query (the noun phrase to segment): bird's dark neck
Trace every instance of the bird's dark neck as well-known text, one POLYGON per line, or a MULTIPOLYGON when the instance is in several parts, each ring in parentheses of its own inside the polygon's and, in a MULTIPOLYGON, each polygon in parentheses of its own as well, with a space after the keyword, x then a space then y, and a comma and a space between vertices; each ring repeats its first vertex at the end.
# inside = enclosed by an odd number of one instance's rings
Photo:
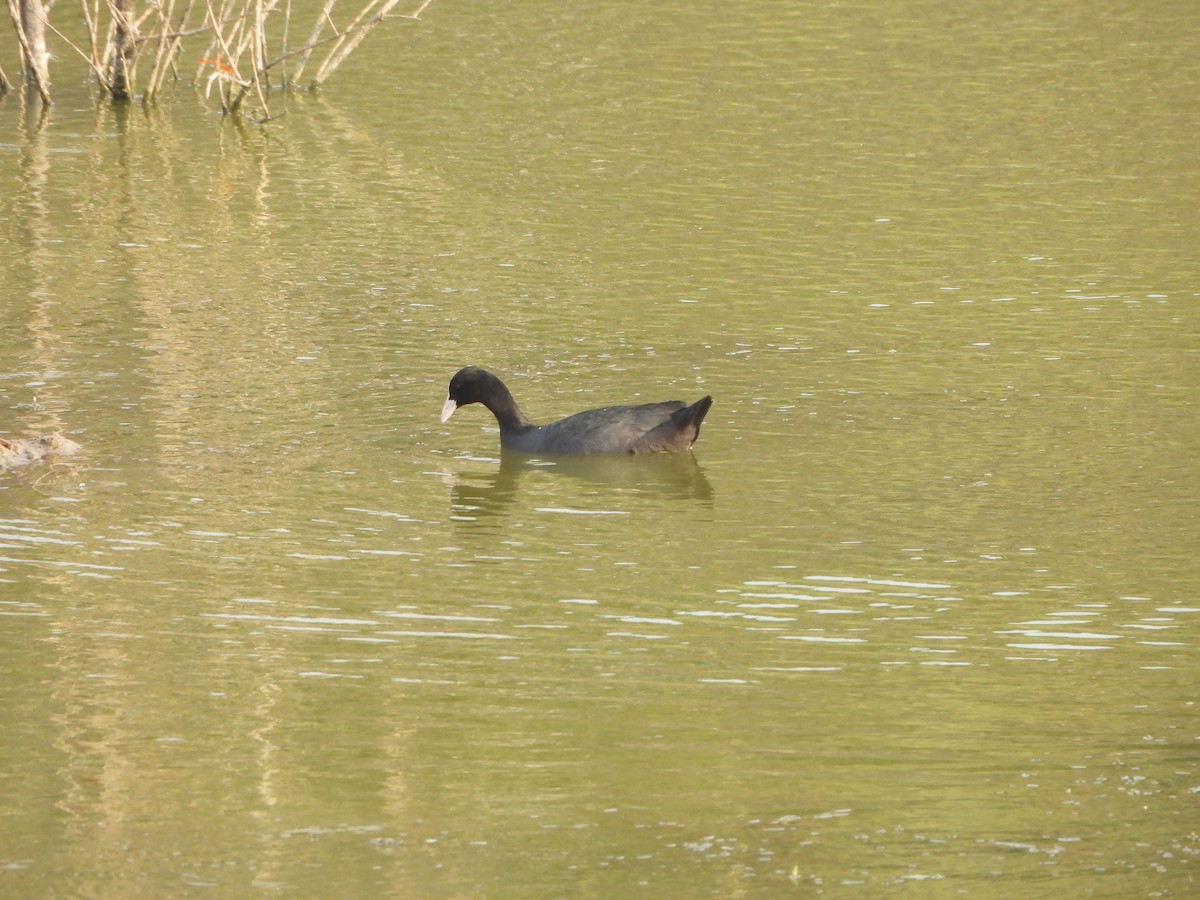
POLYGON ((519 408, 507 387, 497 379, 498 390, 490 397, 482 401, 487 408, 491 411, 499 423, 502 433, 518 433, 529 429, 533 425, 519 408))

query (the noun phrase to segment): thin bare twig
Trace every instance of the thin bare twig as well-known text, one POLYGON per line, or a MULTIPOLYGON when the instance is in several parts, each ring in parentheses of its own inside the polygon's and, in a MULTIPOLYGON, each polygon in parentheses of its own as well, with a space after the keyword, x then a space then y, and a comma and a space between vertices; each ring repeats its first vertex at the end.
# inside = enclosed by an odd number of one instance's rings
POLYGON ((90 56, 79 47, 53 25, 47 21, 46 26, 71 49, 75 51, 89 66, 97 77, 103 87, 107 90, 108 86, 107 80, 104 75, 104 70, 101 64, 97 60, 90 56))

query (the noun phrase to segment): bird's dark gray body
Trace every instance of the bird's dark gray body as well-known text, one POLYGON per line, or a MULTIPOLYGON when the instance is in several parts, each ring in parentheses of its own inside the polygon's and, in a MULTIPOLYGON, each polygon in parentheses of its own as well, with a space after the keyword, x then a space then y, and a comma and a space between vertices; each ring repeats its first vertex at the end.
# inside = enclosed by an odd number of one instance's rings
POLYGON ((493 412, 500 426, 502 449, 521 453, 570 454, 634 454, 681 451, 690 447, 698 437, 700 426, 712 403, 710 395, 690 405, 680 401, 606 407, 582 412, 543 426, 534 425, 520 411, 506 386, 495 375, 475 367, 466 367, 452 378, 442 417, 444 422, 460 406, 476 402, 482 403, 493 412))

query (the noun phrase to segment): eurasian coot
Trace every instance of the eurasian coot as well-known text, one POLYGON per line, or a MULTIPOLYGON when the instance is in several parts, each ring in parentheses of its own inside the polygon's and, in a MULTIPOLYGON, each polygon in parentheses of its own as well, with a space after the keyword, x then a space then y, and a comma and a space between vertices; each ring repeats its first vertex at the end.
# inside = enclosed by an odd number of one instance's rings
POLYGON ((481 403, 493 413, 500 426, 501 447, 505 450, 543 454, 637 454, 680 451, 689 448, 698 437, 700 426, 712 403, 712 396, 706 396, 689 406, 680 400, 631 406, 613 406, 581 412, 551 424, 540 426, 532 424, 520 410, 508 389, 498 377, 478 367, 466 367, 457 372, 450 381, 447 399, 440 420, 447 421, 457 408, 472 403, 481 403))

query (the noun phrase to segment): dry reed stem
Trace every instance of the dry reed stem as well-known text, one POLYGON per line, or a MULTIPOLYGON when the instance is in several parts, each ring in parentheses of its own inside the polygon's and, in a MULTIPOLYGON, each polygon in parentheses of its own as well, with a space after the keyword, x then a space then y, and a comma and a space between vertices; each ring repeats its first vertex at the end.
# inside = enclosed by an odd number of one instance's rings
POLYGON ((48 66, 49 55, 45 48, 44 29, 48 24, 45 9, 40 0, 8 0, 8 6, 26 71, 26 77, 32 81, 44 105, 49 107, 53 102, 49 91, 48 66))
POLYGON ((144 98, 144 103, 153 103, 182 44, 184 26, 189 18, 194 5, 194 0, 189 0, 174 25, 173 32, 169 30, 171 16, 175 7, 175 0, 169 0, 165 10, 160 7, 160 28, 154 60, 147 82, 146 92, 144 98))
POLYGON ((315 21, 304 47, 296 52, 299 58, 292 75, 293 83, 298 82, 302 76, 305 67, 313 49, 321 43, 321 36, 325 29, 326 24, 333 28, 336 37, 338 33, 332 21, 331 12, 337 0, 327 0, 315 21))
POLYGON ((380 0, 369 0, 366 4, 343 32, 342 39, 335 43, 319 68, 313 80, 314 86, 323 83, 344 60, 353 49, 357 47, 370 31, 398 4, 399 0, 385 0, 377 13, 372 13, 372 9, 377 6, 380 0))

